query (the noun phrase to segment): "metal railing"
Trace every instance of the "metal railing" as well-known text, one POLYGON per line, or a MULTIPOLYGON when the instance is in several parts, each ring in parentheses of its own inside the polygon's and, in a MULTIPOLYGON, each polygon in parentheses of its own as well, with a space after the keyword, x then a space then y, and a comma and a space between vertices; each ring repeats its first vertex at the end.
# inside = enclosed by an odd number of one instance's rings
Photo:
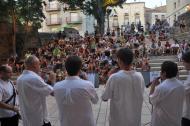
POLYGON ((67 17, 66 20, 67 23, 70 24, 81 24, 82 22, 82 17, 78 17, 77 20, 72 20, 71 17, 67 17))
POLYGON ((53 18, 47 18, 46 20, 46 24, 49 25, 61 25, 62 21, 61 18, 55 18, 57 19, 53 18))
POLYGON ((46 9, 47 13, 49 11, 60 11, 61 9, 61 5, 58 3, 50 3, 46 5, 46 9))

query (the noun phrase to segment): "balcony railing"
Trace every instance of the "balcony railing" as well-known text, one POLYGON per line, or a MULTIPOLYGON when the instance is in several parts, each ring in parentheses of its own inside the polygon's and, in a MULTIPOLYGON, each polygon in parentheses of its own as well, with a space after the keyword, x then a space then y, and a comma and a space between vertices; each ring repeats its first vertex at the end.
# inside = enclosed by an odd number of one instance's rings
POLYGON ((57 19, 52 18, 48 18, 47 20, 46 18, 46 23, 48 26, 51 25, 61 25, 62 21, 61 18, 55 18, 57 19))
POLYGON ((76 20, 72 20, 71 17, 67 17, 66 20, 67 23, 70 24, 82 24, 82 17, 78 17, 76 20))
POLYGON ((58 3, 50 3, 46 5, 46 10, 47 12, 52 11, 60 11, 61 9, 61 5, 58 3))

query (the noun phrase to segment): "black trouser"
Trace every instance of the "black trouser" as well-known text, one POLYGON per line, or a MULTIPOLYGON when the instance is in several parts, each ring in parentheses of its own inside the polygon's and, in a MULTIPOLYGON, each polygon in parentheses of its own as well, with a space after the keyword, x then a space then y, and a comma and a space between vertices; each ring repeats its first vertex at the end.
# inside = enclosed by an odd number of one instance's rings
POLYGON ((19 121, 19 117, 20 116, 16 115, 12 117, 0 118, 1 126, 18 126, 19 121))
POLYGON ((190 120, 186 118, 182 118, 182 126, 190 126, 190 120))

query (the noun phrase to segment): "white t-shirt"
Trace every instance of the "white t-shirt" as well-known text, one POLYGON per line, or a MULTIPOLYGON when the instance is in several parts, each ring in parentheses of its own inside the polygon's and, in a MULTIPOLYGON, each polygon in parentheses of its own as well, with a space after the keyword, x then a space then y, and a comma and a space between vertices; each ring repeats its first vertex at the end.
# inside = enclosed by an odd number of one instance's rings
POLYGON ((141 126, 141 116, 143 101, 143 96, 145 83, 142 74, 138 72, 134 71, 127 71, 121 70, 116 73, 111 75, 106 84, 106 88, 104 93, 103 94, 101 99, 106 100, 110 99, 110 113, 109 126, 141 126))
MULTIPOLYGON (((11 83, 6 81, 4 81, 0 79, 0 101, 2 102, 6 102, 13 94, 13 87, 11 83)), ((0 108, 0 118, 7 117, 11 117, 17 114, 17 113, 11 110, 3 109, 0 108)), ((8 104, 13 105, 14 100, 13 100, 15 98, 12 98, 12 99, 8 104)), ((18 104, 17 97, 15 100, 15 104, 18 104)))

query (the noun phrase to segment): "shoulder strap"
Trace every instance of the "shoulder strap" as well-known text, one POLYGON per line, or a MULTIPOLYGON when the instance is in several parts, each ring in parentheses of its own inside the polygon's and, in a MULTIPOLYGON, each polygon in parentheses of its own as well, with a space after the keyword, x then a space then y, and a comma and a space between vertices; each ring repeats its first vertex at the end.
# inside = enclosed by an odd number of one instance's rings
POLYGON ((13 105, 15 105, 16 92, 13 84, 12 81, 9 81, 11 84, 13 88, 13 93, 11 97, 7 100, 5 101, 6 105, 8 103, 14 98, 13 105))

